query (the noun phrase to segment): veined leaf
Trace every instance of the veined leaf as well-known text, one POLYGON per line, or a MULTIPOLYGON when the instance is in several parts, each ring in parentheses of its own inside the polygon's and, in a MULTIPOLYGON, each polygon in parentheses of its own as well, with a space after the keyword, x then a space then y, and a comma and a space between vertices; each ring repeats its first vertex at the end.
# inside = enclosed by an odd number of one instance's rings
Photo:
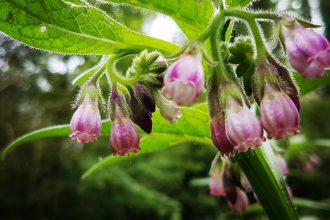
POLYGON ((101 2, 116 3, 122 3, 143 8, 148 9, 165 14, 171 17, 176 21, 178 25, 190 40, 197 38, 203 29, 205 29, 209 23, 213 15, 214 11, 211 1, 207 1, 203 0, 199 1, 195 0, 96 0, 101 2))
POLYGON ((172 53, 178 49, 176 45, 135 32, 122 25, 103 12, 92 6, 79 0, 49 0, 45 1, 37 0, 0 0, 0 31, 19 41, 33 47, 54 52, 74 54, 109 54, 124 50, 138 50, 146 48, 154 48, 168 53, 172 53))

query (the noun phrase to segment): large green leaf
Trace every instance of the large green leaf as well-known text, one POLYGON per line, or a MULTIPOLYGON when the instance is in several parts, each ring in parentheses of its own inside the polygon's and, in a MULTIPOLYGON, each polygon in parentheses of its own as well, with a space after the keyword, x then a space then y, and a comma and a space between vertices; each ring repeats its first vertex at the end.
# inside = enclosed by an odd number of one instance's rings
MULTIPOLYGON (((153 134, 170 134, 177 135, 177 138, 180 139, 180 137, 194 137, 203 139, 204 138, 207 142, 209 139, 209 129, 206 129, 199 124, 208 124, 209 120, 208 115, 204 112, 190 108, 181 108, 181 111, 185 117, 183 117, 178 121, 177 125, 173 125, 161 117, 159 111, 156 111, 153 115, 153 134)), ((52 137, 68 137, 70 132, 68 123, 67 125, 63 125, 53 126, 37 130, 26 134, 18 138, 5 147, 2 153, 2 157, 4 157, 10 152, 22 144, 32 141, 45 138, 52 137)), ((102 128, 101 135, 109 135, 111 128, 111 123, 107 120, 102 121, 102 128)), ((143 135, 145 133, 140 133, 143 135)))
POLYGON ((176 21, 178 25, 186 35, 188 39, 193 39, 197 38, 203 29, 205 29, 209 23, 213 15, 214 11, 211 1, 201 0, 98 0, 98 1, 114 3, 122 3, 130 5, 148 9, 165 14, 171 17, 176 21))
POLYGON ((122 50, 139 50, 145 48, 153 48, 170 53, 176 51, 178 47, 170 43, 140 34, 129 29, 117 22, 112 18, 96 8, 79 0, 49 0, 45 1, 39 0, 0 0, 0 30, 11 37, 30 46, 41 49, 55 52, 75 54, 106 54, 115 53, 122 50))

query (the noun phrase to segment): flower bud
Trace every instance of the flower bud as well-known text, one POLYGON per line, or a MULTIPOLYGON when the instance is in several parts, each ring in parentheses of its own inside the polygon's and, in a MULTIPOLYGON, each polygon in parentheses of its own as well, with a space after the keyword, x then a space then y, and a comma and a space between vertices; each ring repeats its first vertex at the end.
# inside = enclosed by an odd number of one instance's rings
POLYGON ((159 107, 161 116, 173 124, 176 124, 177 119, 179 119, 182 115, 182 114, 179 109, 179 108, 176 103, 167 99, 161 94, 159 92, 155 92, 154 95, 155 95, 156 105, 159 107))
POLYGON ((282 34, 284 38, 285 42, 286 51, 290 62, 292 67, 300 73, 306 78, 318 78, 324 76, 324 69, 330 68, 330 45, 328 41, 325 37, 318 33, 306 30, 304 27, 297 22, 287 22, 282 29, 282 34))
POLYGON ((229 85, 224 85, 223 92, 225 95, 225 109, 226 121, 225 119, 226 127, 226 133, 228 138, 230 142, 234 144, 234 151, 245 152, 250 149, 254 149, 260 146, 264 139, 263 134, 263 130, 260 122, 256 115, 251 112, 243 100, 239 90, 233 83, 227 84, 229 85))
POLYGON ((263 126, 268 133, 270 138, 273 137, 279 139, 290 135, 294 135, 298 133, 300 129, 300 120, 299 113, 295 105, 288 95, 281 91, 273 85, 267 83, 264 87, 264 95, 261 102, 260 106, 261 114, 261 121, 263 126))
POLYGON ((322 161, 319 156, 318 156, 314 154, 310 155, 306 155, 305 158, 298 160, 297 165, 298 169, 306 173, 309 173, 315 170, 322 162, 322 161))
POLYGON ((110 143, 112 147, 113 153, 113 155, 117 155, 124 156, 129 154, 130 153, 134 153, 140 150, 140 145, 139 147, 140 139, 138 132, 133 123, 129 118, 123 115, 117 109, 114 117, 110 135, 110 143))
POLYGON ((196 47, 192 47, 187 50, 179 60, 174 63, 170 66, 168 71, 164 77, 164 86, 162 90, 163 94, 168 98, 170 98, 174 101, 179 105, 183 105, 196 100, 204 89, 204 75, 203 70, 201 53, 199 51, 196 51, 196 47))
POLYGON ((278 165, 283 176, 287 176, 288 174, 288 167, 286 162, 282 156, 280 155, 276 155, 276 160, 277 158, 278 165))
POLYGON ((221 172, 217 172, 219 173, 213 174, 212 173, 211 177, 209 185, 210 195, 220 197, 225 197, 226 195, 224 190, 223 181, 223 174, 221 172))
POLYGON ((231 209, 235 212, 236 212, 240 213, 246 211, 249 205, 249 201, 248 198, 246 194, 243 190, 238 187, 235 187, 235 188, 231 190, 226 192, 228 200, 228 204, 230 208, 231 209))
POLYGON ((70 128, 71 132, 70 137, 73 141, 75 138, 78 142, 85 143, 92 142, 96 142, 99 136, 102 124, 101 119, 100 113, 98 107, 98 93, 97 88, 93 85, 85 85, 82 89, 78 97, 77 103, 80 105, 73 115, 70 124, 70 128))
POLYGON ((130 97, 129 102, 129 106, 130 116, 133 122, 139 126, 142 130, 149 134, 152 130, 152 114, 155 110, 155 101, 153 97, 151 95, 147 88, 140 84, 136 84, 134 88, 129 88, 130 97))
POLYGON ((211 133, 211 138, 213 143, 221 153, 222 155, 227 156, 229 157, 233 155, 234 151, 234 146, 229 140, 226 134, 226 130, 225 121, 224 119, 211 119, 210 127, 211 133))

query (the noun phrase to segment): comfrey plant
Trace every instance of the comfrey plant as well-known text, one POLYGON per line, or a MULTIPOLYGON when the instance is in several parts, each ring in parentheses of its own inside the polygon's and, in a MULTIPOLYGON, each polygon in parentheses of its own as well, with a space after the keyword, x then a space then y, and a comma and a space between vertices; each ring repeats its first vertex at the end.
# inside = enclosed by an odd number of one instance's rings
MULTIPOLYGON (((320 78, 330 66, 330 46, 327 39, 312 30, 317 26, 285 13, 272 11, 254 11, 246 6, 252 1, 226 0, 216 4, 208 0, 163 1, 154 0, 147 3, 143 1, 100 0, 90 1, 75 0, 63 1, 54 0, 40 1, 14 1, 0 0, 0 31, 30 46, 49 51, 68 54, 103 55, 100 64, 83 73, 74 80, 73 84, 81 88, 74 105, 77 109, 69 125, 46 128, 23 136, 6 147, 3 156, 19 144, 43 137, 68 135, 71 139, 83 143, 96 142, 100 136, 106 136, 109 140, 113 156, 137 155, 153 151, 184 141, 196 141, 208 144, 213 143, 227 162, 218 173, 212 171, 211 194, 226 197, 232 210, 242 212, 247 208, 249 203, 242 183, 228 164, 237 163, 249 181, 269 217, 275 219, 297 219, 297 213, 289 199, 288 193, 278 166, 282 167, 282 174, 286 173, 283 160, 277 159, 270 147, 263 143, 270 139, 285 139, 300 132, 300 118, 299 89, 293 77, 293 71, 308 79, 320 78), (177 45, 135 32, 116 21, 99 8, 101 3, 119 4, 124 3, 134 7, 142 7, 169 15, 179 26, 187 37, 187 43, 181 48, 177 45), (260 25, 263 21, 269 22, 268 28, 275 29, 273 38, 276 44, 269 48, 260 25), (241 21, 248 27, 249 33, 245 36, 237 36, 232 33, 237 21, 241 21), (106 86, 110 92, 107 99, 101 91, 106 86), (281 51, 286 56, 277 57, 274 48, 281 51), (206 101, 207 105, 192 106, 206 101), (105 120, 101 122, 101 112, 105 120), (164 122, 160 116, 169 122, 164 122)), ((114 157, 110 156, 86 172, 84 177, 106 164, 114 157)))

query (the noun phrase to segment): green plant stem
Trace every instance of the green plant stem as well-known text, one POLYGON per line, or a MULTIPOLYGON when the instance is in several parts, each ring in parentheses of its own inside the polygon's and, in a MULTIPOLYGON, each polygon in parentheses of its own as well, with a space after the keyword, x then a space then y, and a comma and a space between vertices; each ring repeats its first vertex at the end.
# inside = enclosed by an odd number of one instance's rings
POLYGON ((101 64, 99 69, 91 76, 90 81, 94 83, 96 83, 100 77, 101 77, 105 70, 107 65, 107 60, 103 60, 102 62, 101 60, 101 64))
POLYGON ((220 26, 222 26, 224 25, 220 23, 224 23, 224 10, 223 10, 215 16, 212 21, 209 25, 207 29, 197 38, 197 41, 203 42, 211 36, 214 32, 218 32, 220 26))
POLYGON ((234 17, 239 18, 245 20, 248 18, 253 19, 262 19, 273 20, 277 20, 281 19, 281 15, 280 17, 277 13, 271 12, 266 12, 248 11, 243 9, 231 8, 226 8, 224 11, 226 17, 234 17))
POLYGON ((113 84, 117 82, 121 84, 130 86, 135 82, 137 81, 136 77, 133 77, 127 78, 118 73, 115 67, 115 65, 116 61, 120 59, 122 57, 119 53, 118 55, 114 55, 110 56, 106 63, 107 67, 107 72, 113 84))
POLYGON ((259 29, 256 19, 250 20, 251 19, 247 20, 247 21, 250 27, 255 43, 256 51, 257 51, 257 55, 256 59, 257 61, 262 58, 264 58, 267 53, 268 55, 268 51, 263 39, 260 33, 260 29, 259 29))
POLYGON ((257 12, 234 8, 225 8, 221 0, 220 9, 220 13, 217 14, 213 19, 210 24, 207 28, 196 40, 202 42, 203 42, 211 36, 215 31, 219 31, 220 22, 222 22, 222 16, 229 17, 233 17, 241 19, 246 21, 250 24, 249 25, 254 23, 256 18, 257 19, 265 19, 278 21, 281 17, 277 13, 271 12, 257 12))

